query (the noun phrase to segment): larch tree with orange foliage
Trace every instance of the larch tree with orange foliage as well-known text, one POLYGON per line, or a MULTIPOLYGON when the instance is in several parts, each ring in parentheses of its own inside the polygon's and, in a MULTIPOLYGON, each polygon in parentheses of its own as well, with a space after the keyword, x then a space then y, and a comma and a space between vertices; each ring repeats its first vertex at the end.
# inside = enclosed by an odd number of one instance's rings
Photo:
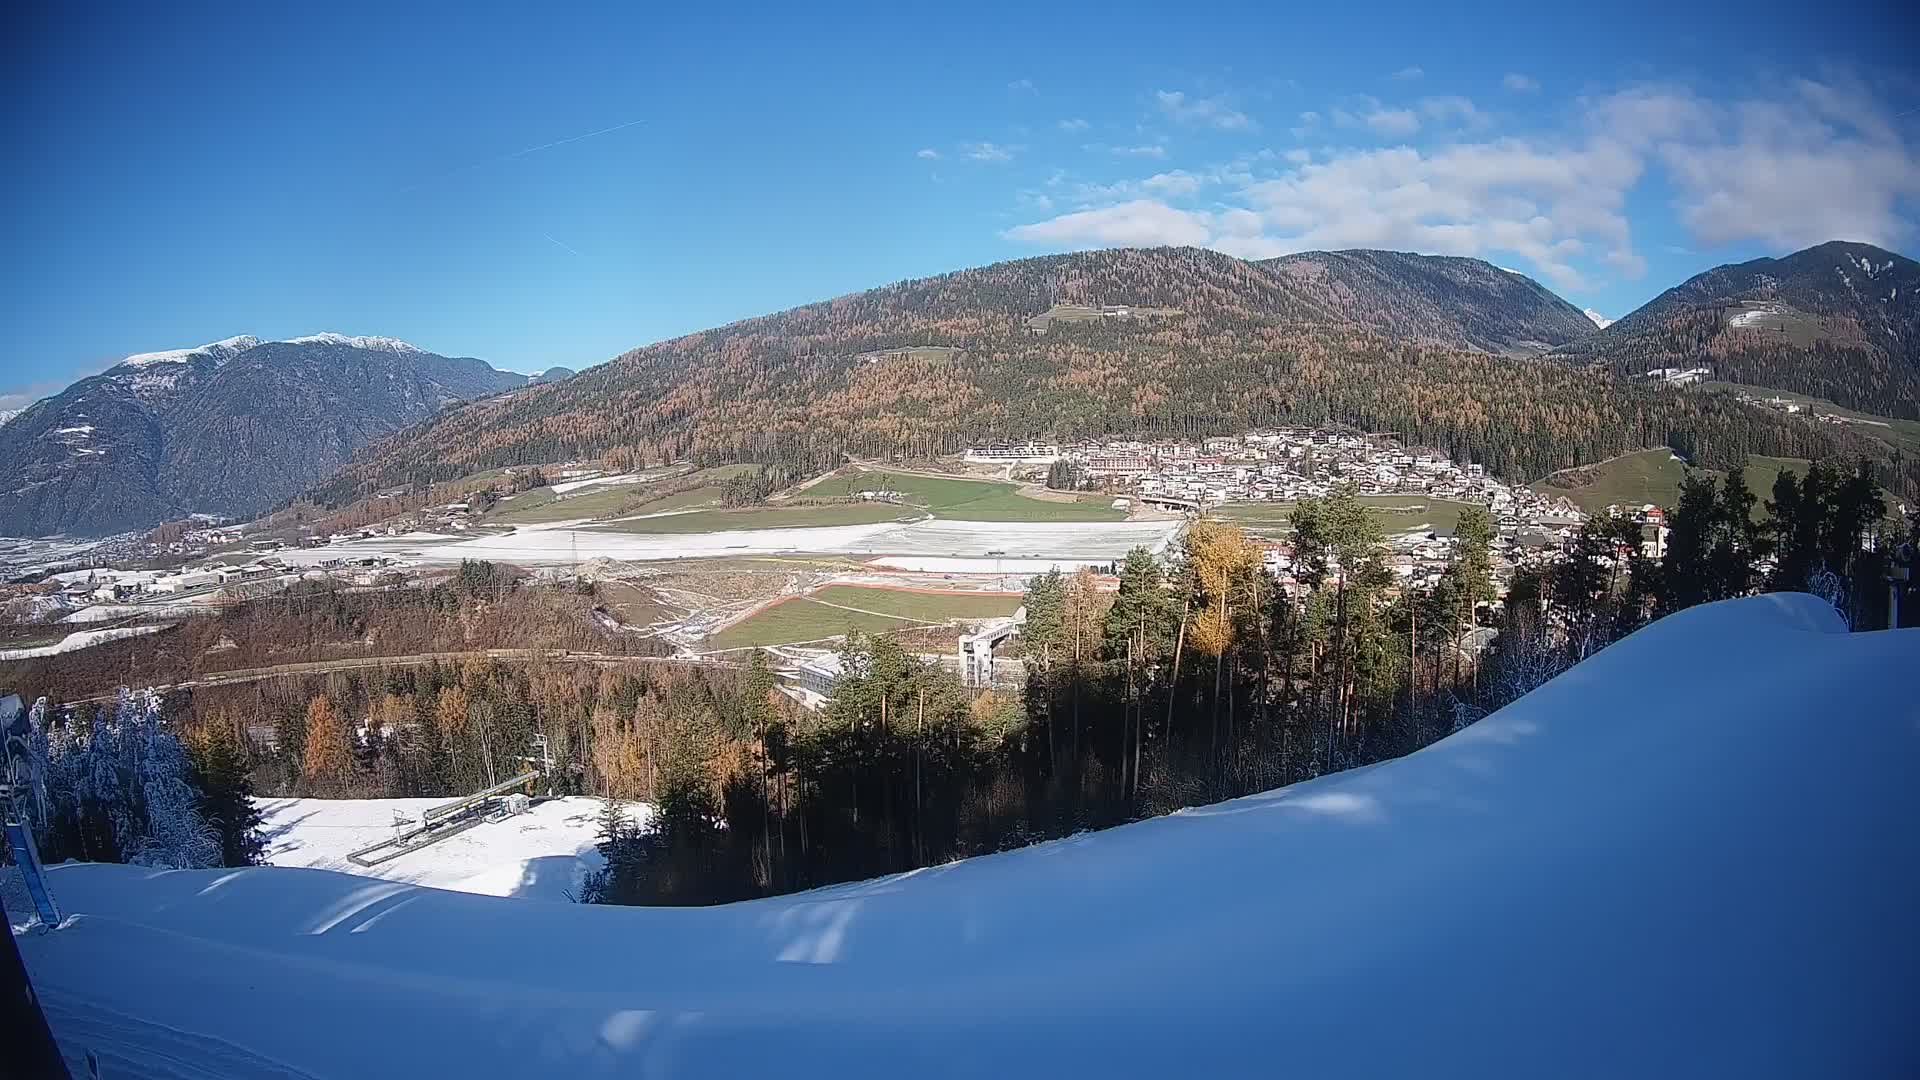
POLYGON ((327 696, 318 696, 310 702, 307 711, 307 730, 302 762, 302 778, 310 792, 334 793, 345 783, 351 764, 351 751, 345 725, 327 696))

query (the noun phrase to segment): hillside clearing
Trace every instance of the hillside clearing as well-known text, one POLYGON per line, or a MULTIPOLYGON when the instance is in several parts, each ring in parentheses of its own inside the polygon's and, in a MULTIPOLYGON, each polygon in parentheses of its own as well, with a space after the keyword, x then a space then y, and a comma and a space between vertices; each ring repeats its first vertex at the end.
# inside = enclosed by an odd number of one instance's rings
MULTIPOLYGON (((1681 480, 1693 469, 1664 448, 1637 452, 1594 465, 1560 472, 1530 486, 1540 493, 1567 497, 1588 513, 1600 512, 1610 505, 1642 505, 1650 503, 1670 510, 1678 503, 1681 480), (1565 481, 1585 480, 1576 484, 1565 481)), ((1756 498, 1752 513, 1756 520, 1766 517, 1765 502, 1771 498, 1773 486, 1781 472, 1790 470, 1804 476, 1810 463, 1807 459, 1750 455, 1744 470, 1747 485, 1756 498)), ((1882 489, 1890 510, 1899 502, 1896 496, 1882 489)), ((1723 474, 1718 470, 1700 470, 1718 480, 1723 474)))

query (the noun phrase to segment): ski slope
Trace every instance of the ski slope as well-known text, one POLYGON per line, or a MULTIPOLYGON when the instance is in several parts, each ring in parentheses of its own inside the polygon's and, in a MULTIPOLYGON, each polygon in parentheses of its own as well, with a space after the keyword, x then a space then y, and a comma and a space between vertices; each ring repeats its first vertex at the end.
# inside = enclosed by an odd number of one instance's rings
POLYGON ((706 909, 626 909, 529 903, 296 868, 160 872, 125 866, 63 865, 49 874, 70 924, 19 941, 66 1053, 96 1052, 112 1077, 1088 1076, 1869 1077, 1920 1075, 1920 844, 1920 709, 1912 687, 1920 630, 1847 635, 1823 603, 1798 595, 1751 598, 1688 610, 1645 629, 1464 732, 1401 760, 1095 834, 799 896, 706 909))
MULTIPOLYGON (((461 892, 563 901, 576 894, 586 872, 605 864, 595 847, 600 800, 584 797, 568 797, 536 803, 528 813, 497 821, 485 821, 430 846, 372 867, 361 867, 348 860, 347 853, 391 837, 396 813, 417 820, 422 811, 443 804, 448 799, 261 799, 267 863, 278 866, 326 869, 461 892)), ((644 824, 646 807, 636 804, 628 808, 629 818, 644 824)))

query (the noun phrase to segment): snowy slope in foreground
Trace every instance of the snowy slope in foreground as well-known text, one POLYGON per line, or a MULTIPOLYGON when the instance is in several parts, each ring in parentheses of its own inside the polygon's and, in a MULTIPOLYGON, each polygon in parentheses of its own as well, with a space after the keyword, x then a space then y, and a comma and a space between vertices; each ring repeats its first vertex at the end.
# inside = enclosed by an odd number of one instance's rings
POLYGON ((1105 832, 802 896, 693 911, 531 904, 285 868, 177 873, 84 864, 53 869, 52 884, 77 921, 20 941, 68 1052, 93 1048, 125 1075, 442 1076, 1156 1076, 1920 1076, 1914 972, 1920 969, 1920 849, 1920 715, 1911 689, 1920 631, 1846 635, 1817 600, 1775 595, 1693 609, 1648 628, 1462 734, 1396 762, 1105 832))
POLYGON ((261 799, 268 845, 266 860, 275 866, 325 869, 461 892, 563 901, 576 892, 586 871, 604 864, 594 845, 600 800, 580 796, 538 802, 528 813, 497 822, 484 822, 435 844, 371 868, 355 866, 346 853, 391 837, 396 812, 415 818, 426 809, 445 803, 447 799, 261 799))

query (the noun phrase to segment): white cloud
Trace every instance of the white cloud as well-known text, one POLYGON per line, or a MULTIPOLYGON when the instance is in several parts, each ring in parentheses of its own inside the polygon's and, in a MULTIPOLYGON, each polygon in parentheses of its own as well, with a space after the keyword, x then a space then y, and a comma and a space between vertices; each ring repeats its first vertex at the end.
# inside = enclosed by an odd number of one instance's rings
POLYGON ((1078 132, 1087 130, 1090 126, 1089 122, 1081 118, 1068 118, 1058 122, 1059 129, 1068 132, 1078 132))
POLYGON ((1419 103, 1421 112, 1433 120, 1443 123, 1456 123, 1461 126, 1473 128, 1484 127, 1489 123, 1488 117, 1476 107, 1470 99, 1456 94, 1423 98, 1419 103))
POLYGON ((1695 239, 1710 246, 1754 238, 1790 250, 1834 239, 1856 240, 1888 246, 1900 245, 1915 235, 1912 221, 1901 212, 1901 203, 1920 197, 1920 154, 1901 136, 1886 109, 1856 89, 1800 79, 1791 97, 1773 102, 1749 101, 1723 107, 1682 98, 1711 132, 1702 138, 1694 128, 1652 140, 1652 148, 1677 192, 1676 211, 1695 239))
MULTIPOLYGON (((1598 141, 1582 146, 1557 146, 1507 139, 1423 151, 1410 148, 1328 149, 1323 160, 1299 161, 1277 178, 1243 183, 1235 206, 1206 213, 1176 209, 1154 198, 1132 198, 1122 219, 1136 228, 1151 222, 1170 243, 1199 243, 1245 257, 1267 257, 1302 250, 1368 247, 1481 257, 1509 251, 1529 260, 1537 273, 1561 288, 1576 289, 1588 284, 1587 271, 1575 263, 1616 250, 1631 254, 1629 228, 1622 209, 1625 192, 1640 175, 1638 160, 1598 141)), ((1097 208, 1040 222, 1008 235, 1032 241, 1098 243, 1116 228, 1097 208)))
POLYGON ((937 149, 929 148, 922 148, 916 152, 916 157, 922 159, 933 160, 937 160, 941 158, 941 154, 937 149))
POLYGON ((1532 77, 1522 73, 1510 72, 1504 76, 1502 81, 1505 88, 1510 91, 1522 93, 1528 93, 1540 90, 1540 83, 1532 77))
POLYGON ((1399 137, 1413 134, 1419 130, 1420 122, 1416 114, 1410 109, 1397 109, 1377 108, 1363 118, 1366 126, 1377 134, 1386 137, 1399 137))
MULTIPOLYGON (((1022 225, 1005 235, 1025 242, 1077 246, 1117 243, 1201 244, 1242 256, 1261 257, 1303 250, 1371 247, 1501 259, 1563 291, 1578 292, 1599 280, 1644 275, 1647 261, 1636 251, 1626 206, 1651 171, 1658 175, 1695 247, 1759 240, 1783 252, 1837 237, 1898 247, 1916 236, 1912 208, 1920 198, 1920 161, 1906 123, 1861 88, 1836 80, 1800 80, 1764 100, 1713 102, 1679 86, 1639 86, 1575 101, 1584 128, 1566 136, 1460 137, 1424 148, 1327 146, 1259 158, 1284 165, 1277 175, 1244 156, 1225 166, 1165 170, 1143 180, 1079 188, 1072 212, 1022 225), (1212 187, 1220 192, 1204 211, 1172 205, 1212 187)), ((1424 98, 1418 114, 1361 98, 1331 112, 1335 125, 1386 133, 1419 129, 1425 117, 1471 128, 1486 118, 1464 97, 1424 98)))
POLYGON ((962 144, 961 151, 967 158, 978 161, 1002 163, 1011 161, 1021 148, 984 142, 962 144))
POLYGON ((1225 130, 1253 130, 1258 127, 1248 115, 1231 107, 1223 96, 1207 98, 1193 97, 1182 91, 1156 91, 1156 99, 1162 112, 1179 123, 1225 130))
POLYGON ((1417 65, 1403 68, 1393 73, 1391 78, 1397 81, 1408 81, 1417 80, 1423 77, 1424 73, 1423 69, 1417 65))
POLYGON ((1203 212, 1178 210, 1152 200, 1136 200, 1108 207, 1071 213, 1045 221, 1009 229, 1005 234, 1011 240, 1057 246, 1161 246, 1206 244, 1212 236, 1210 216, 1203 212))
POLYGON ((1165 157, 1165 147, 1158 144, 1146 144, 1127 146, 1102 146, 1094 144, 1085 148, 1089 150, 1103 150, 1115 156, 1126 157, 1149 157, 1157 159, 1165 157))
POLYGON ((1043 213, 1052 211, 1055 205, 1054 200, 1043 191, 1031 190, 1025 190, 1016 194, 1016 200, 1022 207, 1043 213))
POLYGON ((1037 89, 1033 81, 1027 78, 1021 78, 1008 82, 1007 87, 1010 92, 1019 93, 1037 93, 1037 89))
POLYGON ((1191 195, 1198 191, 1202 184, 1201 178, 1183 170, 1174 170, 1155 175, 1142 182, 1141 187, 1149 192, 1166 197, 1175 198, 1191 195))
POLYGON ((1596 327, 1603 329, 1612 324, 1615 320, 1604 316, 1592 308, 1584 308, 1582 313, 1594 323, 1596 327))

